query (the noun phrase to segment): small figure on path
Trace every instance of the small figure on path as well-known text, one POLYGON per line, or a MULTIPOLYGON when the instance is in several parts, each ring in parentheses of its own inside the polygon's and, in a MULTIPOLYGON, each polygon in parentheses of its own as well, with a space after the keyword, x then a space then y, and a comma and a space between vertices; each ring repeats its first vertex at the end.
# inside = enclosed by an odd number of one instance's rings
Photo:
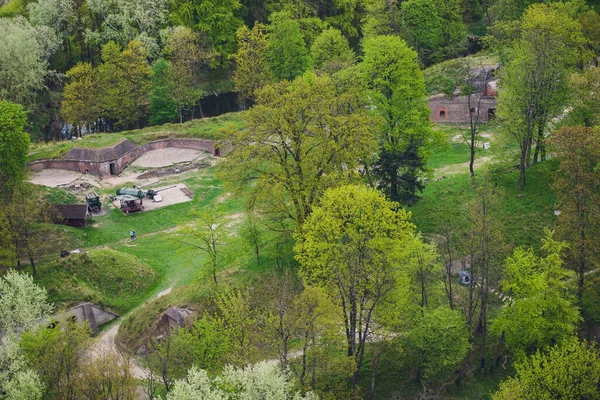
POLYGON ((133 240, 137 239, 135 231, 132 229, 130 232, 130 239, 133 240))

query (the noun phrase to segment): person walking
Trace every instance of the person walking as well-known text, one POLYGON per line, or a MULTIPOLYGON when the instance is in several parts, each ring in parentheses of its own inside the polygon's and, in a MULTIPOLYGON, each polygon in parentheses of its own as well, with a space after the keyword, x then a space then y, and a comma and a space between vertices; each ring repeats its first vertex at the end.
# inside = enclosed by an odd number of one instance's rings
POLYGON ((137 239, 135 231, 132 229, 130 232, 130 239, 133 240, 137 239))

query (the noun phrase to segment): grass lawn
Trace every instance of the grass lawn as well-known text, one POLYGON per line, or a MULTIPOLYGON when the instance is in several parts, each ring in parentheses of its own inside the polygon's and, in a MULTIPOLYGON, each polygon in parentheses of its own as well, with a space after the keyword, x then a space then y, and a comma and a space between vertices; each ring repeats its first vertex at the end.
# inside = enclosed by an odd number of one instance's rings
POLYGON ((214 139, 220 130, 241 127, 242 123, 239 117, 239 113, 230 113, 215 117, 188 121, 181 124, 177 123, 172 123, 159 126, 151 126, 140 130, 86 135, 82 139, 74 142, 67 140, 57 142, 32 144, 29 151, 28 162, 39 160, 60 158, 67 154, 73 147, 96 148, 110 147, 127 138, 138 145, 161 139, 172 138, 187 138, 214 139))

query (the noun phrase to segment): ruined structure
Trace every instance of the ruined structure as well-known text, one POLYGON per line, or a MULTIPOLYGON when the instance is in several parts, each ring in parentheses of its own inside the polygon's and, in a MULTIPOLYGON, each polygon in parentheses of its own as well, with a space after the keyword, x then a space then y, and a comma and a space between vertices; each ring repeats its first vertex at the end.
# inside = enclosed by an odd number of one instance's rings
POLYGON ((496 105, 497 90, 496 81, 487 82, 487 83, 475 93, 471 95, 471 103, 469 108, 468 97, 460 94, 458 91, 454 97, 449 97, 444 94, 438 94, 434 95, 429 98, 429 106, 431 110, 431 121, 438 123, 442 123, 446 122, 453 123, 466 123, 470 122, 471 114, 479 113, 479 122, 486 123, 494 117, 496 105))

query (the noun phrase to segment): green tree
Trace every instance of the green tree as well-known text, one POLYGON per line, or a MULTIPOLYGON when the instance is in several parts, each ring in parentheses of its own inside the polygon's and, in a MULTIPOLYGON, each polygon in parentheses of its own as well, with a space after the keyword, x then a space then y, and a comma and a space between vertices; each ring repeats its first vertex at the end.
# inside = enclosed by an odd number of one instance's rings
POLYGON ((0 18, 0 37, 11 40, 0 40, 0 99, 17 103, 22 105, 29 110, 34 110, 37 100, 37 95, 46 88, 46 79, 49 67, 48 60, 57 48, 57 40, 53 32, 45 26, 33 27, 22 16, 14 18, 0 18))
POLYGON ((255 24, 251 30, 245 26, 240 27, 236 33, 238 44, 238 50, 233 56, 235 63, 235 69, 232 78, 235 84, 236 91, 241 94, 245 100, 255 101, 257 93, 264 86, 272 81, 272 74, 270 68, 268 57, 269 41, 266 31, 266 27, 261 24, 255 24))
MULTIPOLYGON (((60 113, 63 119, 67 122, 79 127, 84 125, 88 134, 92 132, 93 125, 98 118, 100 113, 100 108, 98 72, 90 63, 78 63, 65 74, 69 82, 64 87, 60 113)), ((78 131, 81 132, 81 127, 78 131)))
MULTIPOLYGON (((201 69, 210 65, 215 57, 215 53, 207 47, 205 42, 201 36, 197 33, 188 28, 182 27, 177 27, 169 34, 165 48, 165 52, 172 65, 173 85, 173 99, 178 106, 180 123, 183 122, 183 112, 193 107, 197 103, 202 118, 204 117, 200 102, 204 92, 203 78, 201 69)), ((192 119, 194 114, 192 111, 192 119)))
POLYGON ((0 396, 5 399, 10 400, 41 400, 45 389, 39 377, 27 364, 27 362, 18 344, 18 336, 10 335, 4 335, 0 342, 0 396))
POLYGON ((207 37, 209 46, 217 53, 221 60, 221 64, 227 64, 229 55, 234 53, 236 48, 235 33, 238 28, 243 24, 242 20, 237 16, 237 12, 240 8, 242 3, 238 0, 175 0, 172 7, 171 20, 177 24, 185 26, 194 30, 207 37))
POLYGON ((496 114, 506 134, 514 138, 520 146, 520 173, 518 183, 519 191, 526 183, 526 169, 531 160, 535 163, 540 155, 542 160, 546 158, 545 139, 549 120, 563 113, 568 97, 568 75, 579 61, 584 38, 581 32, 581 26, 568 15, 544 4, 538 4, 528 8, 521 21, 521 34, 510 52, 510 60, 500 72, 502 88, 499 94, 498 105, 496 114), (534 140, 536 144, 533 158, 531 151, 534 140))
POLYGON ((552 231, 546 231, 542 244, 542 249, 546 253, 546 257, 539 257, 530 249, 519 248, 507 259, 504 273, 506 277, 501 283, 502 288, 512 299, 511 304, 503 310, 493 323, 493 330, 498 334, 503 334, 508 348, 521 358, 534 349, 542 350, 573 335, 581 319, 579 312, 569 291, 569 282, 572 272, 564 268, 561 256, 566 244, 552 240, 552 231))
POLYGON ((16 330, 24 330, 33 328, 42 323, 44 319, 49 317, 54 308, 48 303, 47 294, 45 289, 36 285, 33 281, 32 277, 26 274, 10 271, 2 278, 0 278, 0 332, 10 332, 16 330))
POLYGON ((423 75, 417 63, 417 54, 402 39, 392 36, 367 37, 363 42, 364 56, 360 68, 369 91, 373 112, 381 116, 384 122, 379 135, 380 152, 378 157, 373 163, 373 169, 379 186, 392 200, 411 205, 418 200, 417 191, 423 188, 419 175, 424 172, 427 153, 427 147, 431 144, 434 134, 430 127, 429 120, 430 111, 425 98, 425 87, 423 75))
POLYGON ((272 73, 276 81, 287 80, 291 81, 312 67, 312 62, 302 36, 299 23, 297 21, 289 19, 284 19, 275 22, 272 26, 272 31, 270 34, 270 44, 268 50, 268 57, 272 73))
POLYGON ((27 157, 29 150, 30 139, 28 134, 24 130, 27 120, 25 112, 20 105, 0 100, 0 204, 9 202, 15 189, 22 183, 25 176, 27 157))
POLYGON ((218 284, 217 277, 217 271, 219 264, 220 249, 223 244, 223 240, 225 236, 223 219, 221 215, 215 212, 216 211, 212 208, 196 213, 197 219, 193 225, 186 228, 185 232, 192 240, 183 243, 200 250, 208 255, 210 259, 210 269, 215 286, 218 284))
POLYGON ((301 268, 299 273, 306 284, 321 287, 330 295, 343 317, 347 346, 347 355, 355 359, 356 367, 352 381, 355 390, 364 360, 365 344, 374 323, 373 318, 378 308, 394 290, 402 259, 402 249, 411 238, 415 227, 408 221, 410 216, 395 203, 387 201, 378 191, 362 186, 343 186, 326 191, 320 201, 320 205, 315 207, 303 226, 295 248, 301 268))
POLYGON ((411 366, 416 369, 416 380, 422 383, 425 392, 427 392, 426 384, 431 384, 455 370, 464 359, 470 346, 468 328, 464 317, 460 311, 443 306, 435 309, 425 309, 423 316, 417 319, 415 325, 401 341, 409 356, 411 366))
POLYGON ((104 116, 115 119, 119 127, 124 129, 135 123, 140 127, 142 118, 146 115, 148 105, 149 85, 149 80, 151 73, 151 69, 146 59, 146 54, 141 42, 135 41, 129 43, 127 48, 121 52, 120 46, 113 42, 107 43, 102 50, 102 63, 98 68, 100 86, 99 90, 102 99, 101 104, 104 116))
POLYGON ((87 353, 88 346, 91 340, 87 325, 69 321, 63 319, 50 326, 34 332, 25 332, 21 338, 20 345, 29 364, 39 375, 46 387, 49 396, 69 400, 77 399, 77 389, 82 365, 87 353))
POLYGON ((597 389, 600 385, 600 353, 597 348, 584 342, 579 342, 575 337, 563 343, 556 345, 544 353, 538 352, 529 358, 516 364, 516 376, 509 378, 500 385, 500 390, 491 397, 496 400, 530 399, 534 400, 551 399, 549 398, 570 400, 583 399, 600 399, 600 393, 597 389))
POLYGON ((596 128, 571 127, 565 127, 554 132, 550 142, 551 147, 560 160, 560 168, 555 172, 553 188, 557 196, 556 209, 561 211, 558 217, 557 232, 561 238, 567 241, 571 244, 567 252, 567 265, 577 272, 578 290, 578 300, 582 301, 586 272, 597 266, 599 245, 596 235, 600 226, 600 154, 600 134, 596 128))
MULTIPOLYGON (((150 93, 149 98, 150 102, 149 111, 149 125, 157 125, 174 121, 178 118, 177 105, 172 98, 174 83, 172 71, 172 67, 169 62, 161 58, 152 64, 152 74, 150 86, 150 93)), ((181 123, 181 114, 180 121, 181 123)))
POLYGON ((246 129, 233 131, 228 139, 233 145, 232 151, 222 164, 220 173, 229 187, 238 192, 249 190, 248 204, 263 209, 265 215, 282 220, 292 221, 298 228, 309 214, 313 205, 326 188, 338 185, 356 175, 353 171, 359 166, 359 159, 371 153, 374 144, 371 133, 375 125, 364 109, 359 96, 353 91, 338 92, 329 77, 308 75, 291 82, 282 82, 266 87, 259 92, 257 104, 242 116, 246 121, 246 129), (255 183, 248 188, 249 182, 255 183))
POLYGON ((355 60, 355 54, 350 48, 348 41, 341 33, 340 31, 334 28, 330 28, 325 30, 316 38, 311 47, 311 56, 314 62, 314 67, 318 70, 328 73, 333 73, 345 68, 353 64, 355 60))

